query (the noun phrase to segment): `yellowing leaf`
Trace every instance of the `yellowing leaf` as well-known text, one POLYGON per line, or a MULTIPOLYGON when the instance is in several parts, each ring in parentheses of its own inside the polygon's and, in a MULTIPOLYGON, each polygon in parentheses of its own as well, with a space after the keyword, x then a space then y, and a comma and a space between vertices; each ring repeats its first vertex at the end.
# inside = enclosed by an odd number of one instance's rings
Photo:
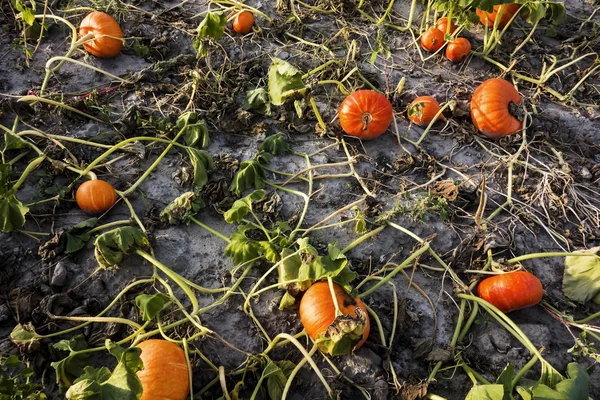
POLYGON ((574 256, 567 256, 565 259, 565 267, 563 279, 563 289, 565 296, 574 301, 584 303, 593 300, 596 304, 600 304, 600 258, 598 255, 600 247, 596 247, 591 249, 578 252, 586 255, 574 256))

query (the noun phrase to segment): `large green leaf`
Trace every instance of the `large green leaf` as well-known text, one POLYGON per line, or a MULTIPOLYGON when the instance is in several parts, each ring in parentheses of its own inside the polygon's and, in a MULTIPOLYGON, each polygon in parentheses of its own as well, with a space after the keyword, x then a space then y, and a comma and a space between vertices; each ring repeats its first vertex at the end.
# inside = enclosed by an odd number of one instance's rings
POLYGON ((124 256, 136 248, 140 248, 145 249, 150 248, 150 244, 146 236, 138 229, 131 227, 121 227, 116 229, 106 232, 99 236, 95 241, 95 255, 97 260, 101 267, 109 267, 118 265, 123 260, 124 256))
POLYGON ((295 367, 294 363, 286 360, 277 362, 275 362, 265 356, 268 361, 264 369, 261 377, 261 381, 267 380, 268 393, 271 400, 281 400, 286 383, 289 376, 295 367))
POLYGON ((475 386, 470 390, 465 399, 466 400, 502 400, 504 395, 504 386, 500 384, 492 384, 488 385, 481 385, 475 386))
POLYGON ((158 293, 151 295, 147 294, 143 294, 136 296, 135 301, 136 305, 139 309, 143 320, 148 321, 152 320, 159 312, 163 310, 166 305, 171 299, 170 297, 162 293, 158 293))
POLYGON ((258 88, 256 89, 247 91, 242 108, 247 111, 252 111, 264 115, 271 115, 271 104, 269 98, 268 92, 263 88, 258 88))
POLYGON ((238 223, 242 221, 245 217, 252 209, 252 203, 260 200, 264 198, 266 194, 265 190, 260 189, 254 191, 248 195, 240 199, 235 201, 231 208, 225 212, 224 217, 227 223, 238 223))
POLYGON ((263 166, 258 162, 254 160, 248 160, 242 162, 229 187, 229 190, 239 196, 246 190, 251 188, 260 189, 264 188, 265 184, 265 172, 263 166))
POLYGON ((600 247, 596 247, 587 250, 577 252, 586 255, 568 256, 565 259, 565 267, 563 279, 563 289, 565 296, 572 300, 583 303, 590 301, 600 304, 600 257, 598 257, 600 247), (596 256, 589 256, 591 254, 596 256))
POLYGON ((289 145, 282 136, 280 133, 273 135, 269 136, 261 143, 259 147, 259 151, 263 151, 274 155, 281 154, 285 153, 290 151, 290 147, 289 145))
POLYGON ((306 91, 306 87, 303 82, 301 72, 299 71, 289 63, 283 60, 274 57, 268 73, 268 90, 271 103, 275 105, 281 105, 291 98, 297 99, 296 98, 304 95, 306 91))
POLYGON ((16 198, 14 194, 12 194, 5 197, 0 195, 0 232, 10 232, 16 229, 23 227, 25 223, 25 215, 29 212, 29 208, 25 206, 16 198))
POLYGON ((85 246, 86 242, 90 239, 91 235, 90 230, 94 228, 97 224, 98 220, 97 218, 90 218, 72 227, 67 233, 67 239, 65 252, 69 254, 77 252, 85 246))
POLYGON ((258 242, 248 239, 245 233, 250 227, 246 225, 240 225, 237 231, 230 236, 230 242, 227 246, 224 252, 225 256, 231 257, 236 265, 249 261, 258 257, 259 253, 259 247, 258 242))
POLYGON ((190 158, 194 171, 194 178, 193 183, 197 190, 201 190, 208 181, 208 171, 212 171, 214 168, 213 160, 209 153, 206 151, 188 147, 186 149, 190 158))
POLYGON ((87 343, 83 335, 77 335, 69 339, 65 339, 53 344, 53 348, 60 351, 68 352, 68 355, 64 359, 50 364, 55 369, 56 375, 56 381, 63 393, 69 388, 82 373, 88 361, 89 357, 89 353, 79 353, 87 348, 87 343))
POLYGON ((160 214, 161 221, 174 225, 181 223, 190 223, 191 218, 195 216, 201 208, 205 207, 205 203, 200 196, 193 192, 186 192, 179 196, 166 206, 160 214))
POLYGON ((199 37, 204 38, 208 38, 216 40, 219 40, 224 34, 225 27, 227 23, 227 17, 224 13, 218 12, 208 12, 203 20, 197 28, 197 33, 199 37))
POLYGON ((567 374, 569 378, 557 383, 554 389, 542 384, 534 386, 532 391, 534 400, 588 400, 589 396, 589 390, 590 378, 588 373, 585 368, 577 363, 570 363, 567 368, 567 374))

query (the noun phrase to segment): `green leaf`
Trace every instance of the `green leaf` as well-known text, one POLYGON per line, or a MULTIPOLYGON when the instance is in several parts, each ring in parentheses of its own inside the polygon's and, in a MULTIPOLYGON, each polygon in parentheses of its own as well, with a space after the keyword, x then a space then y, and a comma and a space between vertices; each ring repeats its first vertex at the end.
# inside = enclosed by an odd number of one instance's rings
POLYGON ((514 365, 508 364, 498 378, 496 383, 503 385, 504 391, 503 396, 501 400, 513 400, 512 391, 512 380, 514 377, 514 365))
POLYGON ((197 33, 200 38, 208 38, 216 40, 219 40, 224 34, 225 27, 227 23, 227 16, 220 12, 208 12, 203 20, 197 28, 197 33))
POLYGON ((253 112, 264 115, 271 115, 271 104, 269 98, 268 92, 263 88, 258 88, 256 89, 247 91, 242 107, 244 110, 253 112))
POLYGON ((483 385, 475 386, 470 390, 465 399, 466 400, 500 400, 504 398, 504 386, 500 384, 492 384, 488 385, 483 385))
POLYGON ((72 227, 67 233, 67 239, 65 252, 68 254, 71 254, 76 252, 83 248, 91 236, 90 230, 94 228, 97 224, 98 220, 97 218, 90 218, 72 227))
POLYGON ((131 227, 121 227, 116 229, 106 232, 99 236, 95 241, 95 256, 100 266, 105 268, 118 265, 122 261, 123 257, 136 248, 146 249, 150 248, 150 244, 146 236, 138 229, 131 227))
POLYGON ((29 212, 29 208, 25 206, 16 198, 14 194, 12 194, 5 197, 0 197, 0 232, 10 232, 16 229, 23 227, 25 223, 25 215, 29 212))
POLYGON ((275 155, 282 154, 290 151, 290 147, 289 145, 282 136, 280 133, 273 135, 269 136, 261 143, 259 147, 259 151, 263 151, 275 155))
POLYGON ((26 148, 30 148, 30 144, 19 136, 18 136, 13 133, 4 131, 4 143, 2 148, 2 152, 9 150, 26 148))
POLYGON ((337 243, 328 245, 328 256, 317 256, 310 263, 302 265, 298 273, 298 278, 301 281, 316 281, 331 277, 332 278, 340 274, 347 264, 347 259, 341 252, 337 246, 337 243))
POLYGON ((258 257, 259 253, 259 246, 257 242, 250 240, 246 237, 245 232, 248 228, 246 225, 241 225, 236 232, 232 233, 230 237, 230 241, 225 250, 225 256, 231 257, 236 265, 249 261, 258 257))
POLYGON ((284 248, 281 252, 281 256, 282 262, 278 264, 278 282, 283 288, 287 288, 296 291, 300 291, 308 289, 313 282, 308 282, 304 284, 301 282, 294 284, 284 283, 293 280, 298 279, 298 274, 303 262, 302 257, 296 252, 288 248, 284 248))
POLYGON ((259 241, 258 244, 260 248, 259 250, 262 255, 269 261, 275 263, 279 261, 279 248, 274 244, 270 242, 266 241, 259 241))
POLYGON ((269 163, 272 159, 273 155, 270 153, 262 151, 259 151, 255 157, 254 159, 259 163, 263 165, 265 165, 269 163))
POLYGON ((31 26, 32 26, 35 20, 35 16, 34 11, 30 8, 26 8, 22 13, 22 18, 26 25, 31 26))
POLYGON ((229 190, 239 196, 246 190, 251 188, 260 189, 264 188, 265 184, 265 172, 263 166, 255 160, 248 160, 242 162, 229 187, 229 190))
POLYGON ((162 293, 158 293, 153 295, 144 294, 138 295, 135 299, 136 305, 139 309, 143 320, 148 321, 152 320, 159 312, 163 310, 166 304, 171 300, 170 297, 162 293))
POLYGON ((302 74, 297 69, 287 62, 278 58, 274 58, 271 64, 268 75, 268 90, 271 103, 275 105, 282 105, 288 100, 292 98, 296 99, 306 93, 306 87, 302 81, 302 74))
POLYGON ((546 13, 547 17, 552 23, 552 24, 557 25, 561 24, 565 21, 567 14, 566 8, 564 3, 560 2, 553 2, 547 4, 547 9, 546 13))
POLYGON ((546 15, 546 9, 544 5, 540 3, 530 3, 523 9, 522 14, 526 20, 529 24, 533 25, 537 23, 543 19, 546 15))
POLYGON ((202 198, 194 192, 186 192, 181 195, 168 204, 160 213, 160 218, 163 223, 167 222, 172 225, 175 225, 180 223, 184 223, 188 224, 191 220, 198 212, 200 209, 205 207, 205 204, 202 198))
POLYGON ((247 196, 235 201, 231 208, 225 212, 224 217, 227 223, 231 224, 235 222, 238 223, 242 221, 245 217, 252 209, 252 203, 260 200, 264 198, 266 194, 265 190, 260 189, 254 191, 247 196))
POLYGON ((195 146, 199 148, 204 148, 208 147, 210 140, 208 129, 205 121, 203 120, 198 121, 197 113, 193 112, 186 112, 179 117, 177 121, 177 127, 181 129, 185 128, 183 135, 184 140, 187 145, 191 147, 195 146))
POLYGON ((565 296, 574 301, 585 303, 593 300, 596 304, 600 304, 600 257, 598 257, 600 247, 595 247, 590 249, 577 252, 577 253, 589 255, 583 256, 569 256, 565 257, 565 267, 563 279, 563 289, 565 296), (589 254, 595 254, 597 256, 590 256, 589 254))
POLYGON ((208 171, 212 171, 214 168, 213 160, 209 153, 206 151, 188 147, 186 149, 190 158, 190 162, 192 163, 194 171, 194 178, 193 183, 197 190, 201 190, 208 181, 208 171))
POLYGON ((295 299, 290 293, 286 291, 283 296, 280 302, 279 309, 280 310, 284 310, 294 305, 295 303, 295 299))
POLYGON ((12 367, 14 368, 19 367, 21 363, 18 356, 16 355, 10 355, 4 362, 4 366, 8 367, 12 367))
POLYGON ((0 196, 4 196, 10 194, 10 176, 12 168, 11 164, 0 164, 0 196))
POLYGON ((82 350, 87 349, 87 343, 83 335, 77 335, 72 338, 59 341, 53 345, 53 348, 60 351, 65 351, 69 353, 65 358, 57 362, 50 363, 55 370, 57 383, 60 387, 63 393, 70 387, 83 372, 89 358, 89 354, 85 353, 78 353, 82 350))
POLYGON ((36 333, 34 328, 32 324, 28 323, 24 325, 19 323, 13 329, 10 335, 11 342, 19 346, 32 347, 38 344, 42 337, 36 333))
POLYGON ((284 361, 274 362, 270 360, 263 371, 262 379, 267 378, 267 385, 269 396, 271 400, 281 400, 285 386, 289 376, 295 367, 294 363, 290 361, 284 361))
POLYGON ((536 400, 588 400, 589 394, 590 377, 585 368, 577 363, 569 363, 567 369, 567 374, 570 379, 565 379, 556 384, 555 388, 553 389, 545 385, 540 384, 533 387, 533 398, 536 400))

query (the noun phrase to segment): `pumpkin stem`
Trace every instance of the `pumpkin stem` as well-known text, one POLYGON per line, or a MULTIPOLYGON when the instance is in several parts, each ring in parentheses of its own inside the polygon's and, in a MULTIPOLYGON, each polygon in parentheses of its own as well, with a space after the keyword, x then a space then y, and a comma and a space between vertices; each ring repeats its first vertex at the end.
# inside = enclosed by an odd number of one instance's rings
POLYGON ((75 43, 74 47, 76 47, 83 44, 87 42, 95 39, 95 35, 93 32, 89 32, 91 33, 88 33, 82 37, 75 43))
POLYGON ((371 114, 372 113, 366 112, 362 115, 361 121, 362 121, 364 125, 362 130, 365 131, 368 129, 368 125, 371 121, 372 123, 373 118, 371 114))

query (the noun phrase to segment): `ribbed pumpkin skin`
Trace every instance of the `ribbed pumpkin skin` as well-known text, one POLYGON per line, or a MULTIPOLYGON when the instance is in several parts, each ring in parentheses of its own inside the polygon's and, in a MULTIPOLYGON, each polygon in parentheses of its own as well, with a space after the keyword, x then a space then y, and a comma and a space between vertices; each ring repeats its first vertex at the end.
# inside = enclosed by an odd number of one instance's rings
POLYGON ((420 41, 422 48, 429 52, 434 53, 440 49, 444 45, 445 41, 444 36, 445 36, 444 32, 440 31, 437 27, 432 27, 423 33, 421 37, 420 41))
MULTIPOLYGON (((436 28, 445 34, 447 33, 448 19, 445 17, 439 19, 436 23, 436 28)), ((452 34, 454 33, 456 29, 456 25, 452 22, 450 24, 450 29, 449 33, 452 34)))
MULTIPOLYGON (((328 282, 322 281, 314 284, 306 291, 302 298, 299 310, 301 322, 309 336, 315 341, 320 334, 326 332, 328 328, 335 319, 335 308, 328 282)), ((354 350, 359 349, 367 339, 370 331, 370 321, 365 305, 358 297, 353 300, 345 291, 342 287, 334 283, 333 285, 341 314, 357 317, 355 310, 357 306, 365 312, 366 316, 366 327, 363 333, 362 339, 355 345, 354 350)))
MULTIPOLYGON (((420 109, 421 115, 417 113, 413 113, 407 117, 414 123, 421 126, 425 126, 429 124, 433 119, 437 113, 440 109, 440 105, 433 97, 429 96, 421 96, 412 101, 409 106, 409 110, 416 106, 419 103, 424 103, 423 108, 420 109)), ((440 115, 439 120, 445 119, 443 115, 440 115)))
POLYGON ((498 5, 494 6, 494 10, 492 13, 488 13, 479 9, 476 9, 476 12, 480 19, 480 22, 485 25, 486 23, 486 13, 488 18, 487 23, 488 27, 493 27, 493 26, 501 8, 505 8, 502 14, 501 19, 498 25, 499 28, 504 28, 508 23, 515 13, 519 10, 520 6, 519 4, 506 4, 504 5, 498 5))
POLYGON ((79 207, 84 211, 91 214, 95 214, 105 212, 115 204, 117 196, 115 190, 110 183, 102 180, 89 180, 80 185, 76 193, 76 201, 79 207))
POLYGON ((543 296, 543 288, 539 279, 531 273, 524 271, 517 271, 498 275, 486 279, 481 282, 478 287, 478 293, 480 297, 495 306, 503 312, 508 312, 538 304, 541 300, 543 296))
POLYGON ((348 135, 357 137, 361 139, 373 139, 379 136, 385 132, 391 123, 393 116, 393 111, 392 106, 388 99, 383 95, 377 92, 370 90, 359 90, 346 97, 342 102, 338 112, 340 123, 342 128, 348 135))
POLYGON ((189 393, 189 376, 184 352, 180 347, 175 344, 164 340, 152 339, 141 342, 138 347, 142 349, 141 358, 144 364, 144 369, 137 372, 138 377, 142 383, 143 389, 141 400, 185 400, 189 393))
POLYGON ((245 10, 238 14, 234 19, 233 24, 233 28, 235 32, 243 34, 250 32, 255 20, 254 15, 249 11, 245 10))
POLYGON ((449 42, 446 48, 446 56, 450 61, 455 62, 460 62, 470 53, 471 49, 471 45, 468 39, 464 38, 457 38, 453 41, 449 42))
POLYGON ((510 102, 520 104, 521 98, 518 92, 511 83, 505 80, 497 78, 492 78, 482 83, 474 92, 471 101, 471 117, 474 124, 480 132, 489 137, 495 139, 501 138, 516 133, 522 129, 522 122, 509 113, 509 106, 510 102))
POLYGON ((97 38, 84 44, 84 48, 90 53, 101 58, 113 58, 119 54, 123 46, 123 41, 114 38, 123 38, 123 33, 118 23, 109 15, 103 12, 96 11, 89 14, 82 21, 79 28, 79 36, 82 37, 91 32, 97 38))

